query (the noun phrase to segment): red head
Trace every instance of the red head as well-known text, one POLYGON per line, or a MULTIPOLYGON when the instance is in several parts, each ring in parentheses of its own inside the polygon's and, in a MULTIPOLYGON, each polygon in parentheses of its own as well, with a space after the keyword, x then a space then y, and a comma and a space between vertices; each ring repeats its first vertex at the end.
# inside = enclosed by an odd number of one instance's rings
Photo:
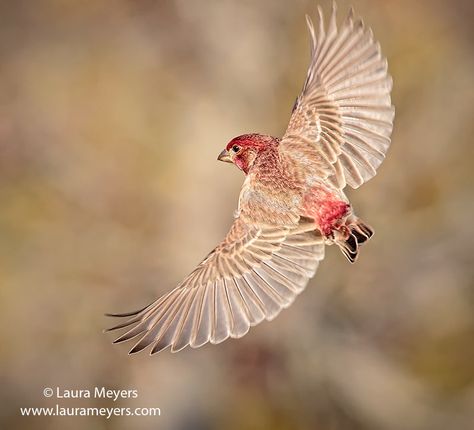
POLYGON ((233 163, 246 174, 248 173, 258 155, 266 150, 275 148, 278 144, 278 140, 268 135, 252 134, 246 134, 237 137, 231 140, 220 154, 217 160, 221 161, 233 163))

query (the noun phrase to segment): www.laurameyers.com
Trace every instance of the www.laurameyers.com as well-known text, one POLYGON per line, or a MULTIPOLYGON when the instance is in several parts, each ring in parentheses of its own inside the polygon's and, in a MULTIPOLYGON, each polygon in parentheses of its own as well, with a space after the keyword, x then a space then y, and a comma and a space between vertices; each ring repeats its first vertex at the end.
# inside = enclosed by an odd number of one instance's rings
MULTIPOLYGON (((121 407, 64 407, 57 404, 52 407, 23 407, 19 409, 22 416, 100 416, 108 419, 113 416, 161 416, 161 412, 160 408, 154 407, 143 407, 139 408, 121 407)), ((47 398, 64 399, 109 399, 115 402, 122 399, 134 399, 138 398, 138 389, 108 389, 104 387, 94 387, 94 389, 67 389, 46 387, 43 391, 43 396, 47 398)))

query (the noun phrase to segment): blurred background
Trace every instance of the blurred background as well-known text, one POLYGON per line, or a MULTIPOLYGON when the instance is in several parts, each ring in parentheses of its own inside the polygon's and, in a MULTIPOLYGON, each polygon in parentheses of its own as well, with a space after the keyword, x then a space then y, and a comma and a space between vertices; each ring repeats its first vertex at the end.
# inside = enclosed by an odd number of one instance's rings
MULTIPOLYGON (((262 323, 241 340, 170 354, 127 356, 130 345, 112 346, 113 336, 102 334, 102 329, 112 324, 103 313, 136 310, 175 286, 222 239, 230 226, 243 176, 236 168, 216 161, 217 154, 232 137, 250 131, 282 136, 295 98, 302 86, 309 57, 309 42, 303 14, 316 12, 317 0, 277 1, 131 1, 0 1, 0 427, 28 429, 160 429, 189 430, 236 429, 399 430, 474 429, 474 299, 473 158, 474 108, 473 1, 353 0, 352 4, 381 43, 394 79, 393 102, 397 109, 392 147, 376 178, 350 196, 358 214, 378 232, 353 267, 333 247, 305 292, 271 324, 262 323), (19 407, 55 405, 67 407, 160 407, 161 417, 49 417, 21 418, 19 407), (101 387, 138 390, 138 398, 118 401, 90 399, 58 401, 42 397, 43 388, 90 389, 101 387)), ((340 22, 351 4, 343 0, 338 1, 340 22)), ((327 14, 331 3, 320 1, 327 14)))

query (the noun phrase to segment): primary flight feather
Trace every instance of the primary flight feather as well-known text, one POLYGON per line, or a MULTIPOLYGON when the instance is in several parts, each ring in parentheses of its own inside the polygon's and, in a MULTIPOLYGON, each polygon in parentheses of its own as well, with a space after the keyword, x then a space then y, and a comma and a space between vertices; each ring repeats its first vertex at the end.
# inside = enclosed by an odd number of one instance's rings
POLYGON ((314 275, 324 255, 326 245, 336 244, 351 263, 356 261, 361 245, 373 236, 373 229, 357 217, 343 190, 347 186, 357 188, 374 176, 390 144, 394 112, 390 97, 392 82, 387 70, 387 63, 370 29, 365 28, 360 19, 355 19, 352 10, 338 29, 336 22, 336 9, 334 4, 327 30, 320 7, 318 33, 307 15, 307 22, 311 38, 311 60, 302 92, 296 100, 287 130, 282 139, 260 134, 246 134, 231 140, 219 156, 219 160, 235 164, 246 176, 240 195, 235 221, 225 239, 175 289, 139 311, 125 314, 110 314, 126 320, 108 330, 126 329, 114 343, 137 339, 130 353, 135 353, 149 347, 152 354, 169 347, 174 353, 188 346, 196 348, 209 342, 217 344, 230 337, 239 338, 264 319, 271 320, 284 308, 289 306, 314 275))

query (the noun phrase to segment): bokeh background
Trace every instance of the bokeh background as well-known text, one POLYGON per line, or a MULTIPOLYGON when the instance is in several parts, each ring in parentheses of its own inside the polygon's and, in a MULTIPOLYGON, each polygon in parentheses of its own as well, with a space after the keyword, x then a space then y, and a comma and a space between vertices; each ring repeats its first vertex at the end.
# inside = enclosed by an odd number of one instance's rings
MULTIPOLYGON (((376 229, 376 237, 364 248, 357 264, 351 267, 337 250, 329 247, 325 262, 300 298, 271 324, 263 323, 240 340, 174 354, 127 356, 129 345, 113 346, 101 330, 111 324, 103 312, 122 312, 139 308, 173 287, 221 240, 230 224, 243 178, 236 168, 216 161, 217 154, 233 136, 254 131, 281 136, 305 75, 310 50, 303 14, 315 12, 316 0, 278 1, 185 0, 165 1, 5 1, 0 4, 0 427, 28 429, 162 429, 185 430, 230 429, 401 430, 474 429, 474 296, 473 161, 474 107, 473 2, 469 0, 353 0, 353 4, 380 41, 394 79, 393 101, 396 111, 393 145, 376 178, 350 196, 358 213, 376 229), (70 407, 160 407, 162 416, 153 418, 22 418, 19 407, 55 405, 70 407), (90 389, 97 387, 138 390, 138 399, 114 401, 91 399, 58 401, 42 397, 43 388, 90 389)), ((340 21, 351 4, 339 0, 340 21)), ((327 13, 330 2, 320 0, 327 13)))

